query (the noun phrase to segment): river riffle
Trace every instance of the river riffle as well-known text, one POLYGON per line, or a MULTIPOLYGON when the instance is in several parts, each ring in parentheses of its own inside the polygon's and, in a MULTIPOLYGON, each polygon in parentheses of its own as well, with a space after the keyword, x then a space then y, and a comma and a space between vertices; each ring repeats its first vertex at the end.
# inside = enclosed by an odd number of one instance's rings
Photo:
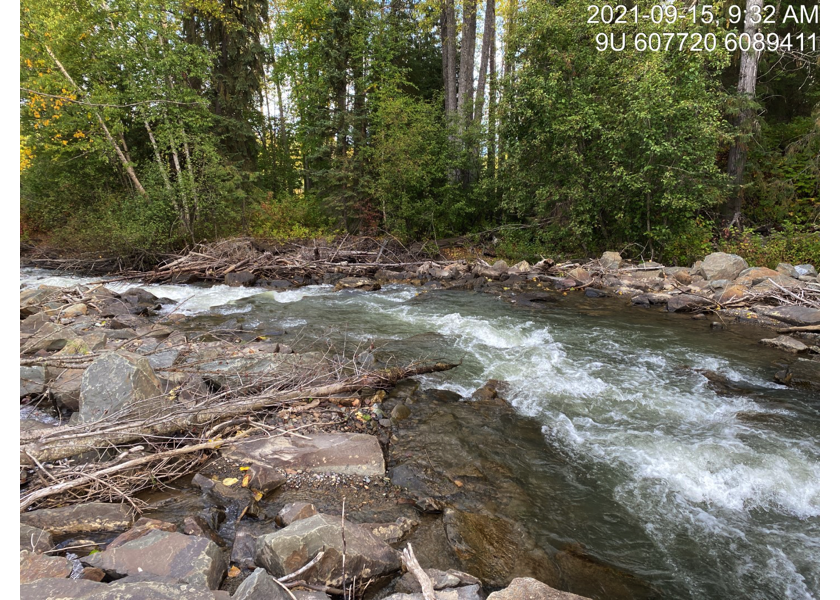
MULTIPOLYGON (((541 308, 517 306, 493 295, 459 291, 420 291, 412 286, 390 285, 377 292, 333 292, 331 286, 313 286, 280 292, 222 286, 143 285, 154 294, 176 300, 163 311, 188 315, 178 327, 198 332, 223 324, 296 347, 359 349, 381 364, 424 358, 463 361, 454 371, 421 377, 410 426, 404 432, 432 465, 447 463, 454 472, 472 462, 495 489, 517 491, 498 494, 491 509, 524 525, 547 555, 555 557, 580 543, 591 557, 632 574, 667 598, 819 598, 820 453, 818 393, 789 388, 773 382, 774 361, 791 358, 756 342, 767 334, 747 327, 709 328, 709 322, 626 306, 625 302, 570 293, 541 308), (474 418, 462 410, 424 401, 423 390, 441 389, 456 393, 463 403, 490 378, 508 382, 506 396, 519 418, 474 418), (481 472, 482 461, 502 467, 481 472)), ((87 280, 23 270, 22 284, 70 285, 87 280)), ((130 283, 108 285, 118 291, 130 283)))

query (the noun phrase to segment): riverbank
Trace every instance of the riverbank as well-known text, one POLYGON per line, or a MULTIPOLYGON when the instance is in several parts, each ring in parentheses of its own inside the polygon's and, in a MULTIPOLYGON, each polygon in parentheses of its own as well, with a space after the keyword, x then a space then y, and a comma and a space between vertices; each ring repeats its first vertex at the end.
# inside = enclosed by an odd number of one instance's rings
MULTIPOLYGON (((760 326, 774 332, 765 342, 796 355, 819 356, 820 308, 820 275, 813 266, 779 263, 775 269, 752 266, 735 254, 713 253, 689 267, 669 267, 652 262, 630 262, 616 252, 605 252, 599 259, 558 263, 548 258, 532 265, 525 261, 510 265, 500 259, 490 264, 481 255, 455 241, 432 248, 418 243, 407 248, 393 238, 345 237, 339 240, 318 239, 281 244, 270 241, 240 238, 221 241, 175 255, 161 257, 153 269, 144 271, 125 268, 113 259, 84 256, 68 258, 40 249, 31 249, 22 255, 21 264, 38 267, 69 269, 81 273, 110 275, 104 278, 112 281, 136 279, 148 283, 185 283, 208 282, 282 290, 321 284, 334 285, 336 289, 374 290, 388 283, 410 284, 424 291, 439 289, 471 290, 496 295, 523 306, 538 307, 568 293, 583 293, 592 298, 614 297, 638 307, 675 313, 688 313, 709 321, 710 327, 744 324, 760 326), (446 257, 467 256, 454 261, 446 257)), ((782 369, 777 379, 786 384, 819 385, 782 369)))

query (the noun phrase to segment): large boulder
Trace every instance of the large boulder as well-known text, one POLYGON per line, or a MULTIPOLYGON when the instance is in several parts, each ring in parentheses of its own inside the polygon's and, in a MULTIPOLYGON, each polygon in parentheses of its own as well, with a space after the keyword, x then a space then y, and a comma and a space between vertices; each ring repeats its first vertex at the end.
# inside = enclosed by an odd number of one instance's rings
POLYGON ((620 253, 607 251, 603 253, 599 261, 600 265, 606 270, 617 270, 622 266, 623 260, 620 253))
POLYGON ((699 268, 700 274, 707 280, 727 279, 732 280, 736 279, 740 273, 748 267, 747 262, 739 255, 716 252, 705 257, 699 268))
POLYGON ((109 576, 120 577, 141 572, 162 577, 174 582, 189 584, 201 589, 217 589, 225 571, 226 564, 222 550, 214 543, 206 538, 155 529, 143 536, 112 549, 81 558, 84 564, 104 570, 109 576))
POLYGON ((749 288, 743 285, 739 285, 735 284, 735 285, 726 286, 719 294, 717 297, 718 302, 723 303, 741 300, 747 297, 749 293, 749 288))
POLYGON ((587 598, 574 594, 557 590, 543 583, 532 578, 515 578, 506 589, 491 593, 486 600, 588 600, 587 598))
POLYGON ((795 267, 788 263, 778 263, 778 264, 775 270, 779 273, 786 276, 791 278, 798 279, 799 275, 795 267))
POLYGON ((145 418, 157 414, 163 407, 166 401, 160 381, 145 357, 122 351, 117 351, 97 358, 86 370, 83 376, 80 390, 79 413, 82 422, 92 422, 121 411, 136 418, 145 418))
POLYGON ((19 518, 21 523, 46 531, 53 535, 58 536, 80 533, 123 531, 131 526, 133 519, 133 510, 127 505, 92 502, 51 509, 40 509, 22 513, 19 518))
POLYGON ((256 563, 278 577, 294 572, 304 566, 322 550, 326 553, 319 562, 308 572, 306 579, 335 587, 342 587, 342 571, 346 573, 347 581, 366 581, 376 579, 400 569, 400 557, 396 551, 360 526, 345 521, 342 528, 342 518, 319 514, 295 522, 282 530, 257 538, 256 563), (342 556, 346 539, 346 555, 342 556))
POLYGON ((287 469, 369 476, 384 475, 385 469, 384 459, 380 445, 374 436, 366 434, 341 433, 309 435, 308 439, 283 437, 279 436, 253 439, 232 444, 224 453, 228 458, 242 463, 259 464, 280 471, 287 469))

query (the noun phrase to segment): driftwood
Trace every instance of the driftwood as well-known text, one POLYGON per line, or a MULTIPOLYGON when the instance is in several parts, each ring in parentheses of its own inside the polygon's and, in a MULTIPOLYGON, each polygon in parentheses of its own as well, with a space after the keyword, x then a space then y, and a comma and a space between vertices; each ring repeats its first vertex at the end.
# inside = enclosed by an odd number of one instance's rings
POLYGON ((31 464, 34 458, 44 463, 66 458, 99 448, 127 444, 148 438, 170 437, 177 432, 208 428, 217 422, 271 407, 287 404, 304 399, 319 399, 357 391, 363 387, 382 388, 390 386, 402 379, 417 375, 450 370, 458 365, 449 363, 433 363, 390 368, 361 374, 333 383, 310 388, 281 391, 267 390, 260 394, 229 399, 215 395, 195 407, 181 407, 153 418, 121 420, 119 412, 105 420, 86 426, 68 426, 20 433, 20 454, 21 464, 31 464))
POLYGON ((419 582, 424 600, 435 600, 434 586, 430 578, 422 568, 416 558, 410 542, 401 554, 401 559, 404 566, 419 582))
POLYGON ((76 478, 61 482, 56 482, 54 485, 39 489, 25 496, 20 505, 21 512, 36 502, 50 496, 55 495, 88 483, 92 480, 101 479, 115 473, 127 470, 156 461, 162 461, 172 457, 198 452, 207 449, 217 449, 226 442, 216 441, 201 444, 197 444, 165 452, 157 453, 101 469, 92 473, 80 473, 76 478))

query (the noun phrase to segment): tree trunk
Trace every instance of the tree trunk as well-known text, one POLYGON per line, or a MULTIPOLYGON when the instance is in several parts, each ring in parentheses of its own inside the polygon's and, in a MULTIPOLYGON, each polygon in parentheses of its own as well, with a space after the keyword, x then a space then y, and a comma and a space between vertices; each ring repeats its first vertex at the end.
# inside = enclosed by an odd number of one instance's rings
MULTIPOLYGON (((487 175, 492 181, 495 177, 496 165, 496 122, 497 102, 496 104, 497 90, 496 57, 496 41, 495 22, 491 33, 489 61, 488 67, 489 73, 488 123, 487 128, 487 175)), ((495 200, 495 185, 494 183, 492 196, 495 200)), ((487 0, 489 5, 492 0, 487 0)))
POLYGON ((457 111, 456 69, 457 65, 456 50, 456 30, 457 26, 455 18, 454 0, 444 0, 441 31, 444 72, 445 98, 445 111, 448 118, 457 111))
POLYGON ((160 170, 165 188, 167 191, 171 191, 171 186, 166 168, 164 167, 160 152, 148 120, 144 120, 144 124, 148 134, 154 152, 155 158, 160 170))
POLYGON ((484 28, 483 32, 478 84, 475 97, 475 107, 473 120, 479 122, 483 119, 484 97, 488 67, 491 53, 495 53, 494 43, 495 37, 495 0, 487 0, 486 4, 484 28))
POLYGON ((476 0, 464 0, 464 8, 459 75, 458 88, 458 111, 461 118, 460 128, 462 132, 467 129, 472 119, 472 114, 474 99, 474 60, 476 37, 476 0))
MULTIPOLYGON (((148 197, 147 193, 137 177, 132 165, 130 161, 122 151, 110 131, 100 113, 94 109, 92 109, 98 120, 105 135, 115 152, 120 162, 123 166, 136 191, 145 197, 148 197)), ((56 65, 64 76, 77 92, 82 95, 86 95, 84 91, 79 87, 49 47, 45 45, 45 49, 56 65)))
POLYGON ((760 53, 752 49, 753 41, 758 30, 758 24, 753 22, 751 17, 756 14, 760 15, 763 8, 763 0, 747 0, 744 31, 750 38, 750 50, 741 52, 740 72, 737 91, 740 99, 748 105, 741 109, 736 119, 736 137, 728 157, 728 173, 732 180, 732 189, 724 209, 723 219, 729 226, 739 224, 743 197, 743 183, 745 166, 747 158, 747 143, 755 133, 754 112, 750 106, 755 96, 758 62, 760 53))

